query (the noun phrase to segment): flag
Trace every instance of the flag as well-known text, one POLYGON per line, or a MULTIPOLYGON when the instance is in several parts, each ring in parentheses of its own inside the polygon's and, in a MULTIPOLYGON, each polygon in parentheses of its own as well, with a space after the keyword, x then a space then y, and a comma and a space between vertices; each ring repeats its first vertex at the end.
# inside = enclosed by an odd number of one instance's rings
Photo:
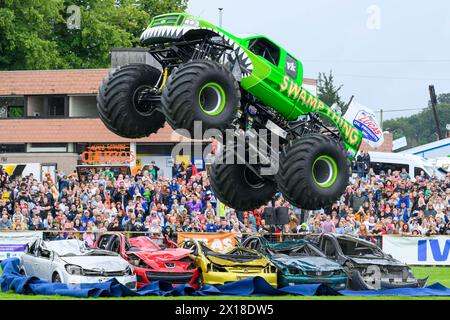
POLYGON ((363 135, 363 139, 372 147, 376 148, 382 145, 384 141, 383 133, 381 127, 376 119, 374 112, 369 108, 354 101, 352 101, 347 111, 343 117, 361 131, 363 135))

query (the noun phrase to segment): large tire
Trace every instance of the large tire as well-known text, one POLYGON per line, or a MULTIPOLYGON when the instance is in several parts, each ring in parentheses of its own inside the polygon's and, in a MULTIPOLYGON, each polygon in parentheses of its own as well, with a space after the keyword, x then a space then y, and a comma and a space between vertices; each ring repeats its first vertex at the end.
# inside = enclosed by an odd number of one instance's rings
POLYGON ((241 211, 252 210, 266 204, 272 199, 277 190, 277 186, 275 181, 267 179, 262 180, 250 169, 244 164, 227 164, 227 158, 228 156, 225 150, 217 156, 215 161, 208 169, 208 175, 210 183, 216 197, 224 204, 234 209, 241 211))
POLYGON ((222 133, 227 129, 232 127, 232 122, 236 118, 240 103, 241 96, 238 82, 234 79, 233 75, 222 66, 216 62, 205 60, 195 60, 182 65, 171 73, 162 92, 161 100, 162 104, 162 110, 168 122, 173 129, 186 129, 188 133, 180 131, 181 134, 193 138, 202 139, 202 137, 194 137, 194 126, 196 121, 201 121, 202 134, 209 129, 217 129, 222 133))
POLYGON ((102 121, 109 130, 120 136, 127 138, 138 138, 145 137, 158 131, 165 124, 165 117, 159 110, 160 105, 159 96, 159 91, 156 87, 162 73, 158 69, 146 64, 129 64, 111 71, 109 75, 105 77, 100 87, 97 97, 97 107, 102 121), (155 95, 155 101, 151 102, 141 100, 143 90, 150 90, 155 95))
POLYGON ((345 148, 342 143, 334 139, 324 135, 318 134, 309 134, 297 139, 293 140, 283 147, 279 161, 279 170, 276 175, 276 179, 279 189, 287 200, 292 204, 300 208, 310 210, 319 209, 339 199, 349 182, 350 166, 350 162, 347 157, 345 148))

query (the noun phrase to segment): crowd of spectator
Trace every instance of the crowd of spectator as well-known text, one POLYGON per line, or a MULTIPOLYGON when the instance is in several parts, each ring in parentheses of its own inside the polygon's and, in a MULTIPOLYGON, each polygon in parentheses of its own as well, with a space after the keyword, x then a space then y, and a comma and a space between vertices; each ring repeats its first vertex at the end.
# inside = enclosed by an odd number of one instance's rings
POLYGON ((353 179, 340 199, 329 207, 316 211, 306 211, 295 208, 283 199, 282 194, 277 194, 268 206, 287 206, 290 222, 282 226, 270 226, 265 222, 264 206, 251 211, 239 211, 229 208, 218 210, 217 201, 211 188, 205 171, 198 171, 193 163, 177 163, 173 168, 172 179, 161 176, 156 164, 143 171, 139 169, 135 175, 116 175, 108 168, 93 174, 79 176, 75 173, 58 172, 55 183, 47 175, 39 182, 32 174, 25 177, 10 177, 3 168, 0 179, 0 230, 48 230, 59 231, 46 236, 61 239, 79 237, 75 231, 83 231, 82 238, 89 243, 93 243, 98 232, 111 231, 129 231, 133 236, 143 232, 147 234, 167 234, 171 236, 179 232, 233 232, 239 239, 246 233, 311 233, 332 232, 366 237, 385 234, 422 235, 450 234, 450 174, 442 179, 427 176, 423 173, 412 180, 405 170, 374 173, 366 156, 353 179))

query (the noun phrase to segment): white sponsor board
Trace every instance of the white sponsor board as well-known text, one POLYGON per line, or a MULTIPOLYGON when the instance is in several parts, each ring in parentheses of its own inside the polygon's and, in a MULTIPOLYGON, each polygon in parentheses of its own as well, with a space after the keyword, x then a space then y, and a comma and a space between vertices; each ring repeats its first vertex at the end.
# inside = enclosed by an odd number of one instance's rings
POLYGON ((383 251, 391 255, 395 258, 405 263, 413 265, 450 265, 450 236, 422 237, 411 237, 389 236, 383 236, 383 251))
POLYGON ((0 232, 0 261, 8 258, 15 257, 19 257, 24 251, 27 244, 37 238, 42 238, 43 232, 0 232))

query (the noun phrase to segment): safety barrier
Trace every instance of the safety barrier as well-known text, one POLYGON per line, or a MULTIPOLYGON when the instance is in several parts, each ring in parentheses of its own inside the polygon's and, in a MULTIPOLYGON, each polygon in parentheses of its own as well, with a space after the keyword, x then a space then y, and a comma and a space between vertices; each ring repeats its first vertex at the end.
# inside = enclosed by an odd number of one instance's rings
MULTIPOLYGON (((387 253, 404 262, 413 265, 450 265, 449 257, 450 247, 450 236, 440 235, 429 237, 394 234, 387 235, 371 235, 358 238, 370 241, 377 245, 387 253)), ((27 243, 36 236, 45 240, 54 240, 71 239, 86 240, 84 235, 89 233, 94 235, 92 241, 96 241, 101 233, 122 233, 128 238, 139 236, 158 236, 163 235, 159 232, 137 231, 103 231, 97 230, 88 232, 75 230, 30 230, 26 231, 6 230, 0 230, 0 260, 10 257, 18 256, 23 252, 27 243)), ((184 232, 179 234, 175 231, 170 239, 180 242, 180 238, 183 239, 195 238, 203 241, 207 241, 209 246, 220 251, 224 250, 242 241, 247 237, 257 235, 266 237, 270 242, 279 242, 299 239, 303 239, 307 236, 317 236, 320 234, 308 233, 259 233, 255 232, 249 233, 242 233, 220 232, 213 233, 209 232, 195 233, 184 232)))
MULTIPOLYGON (((238 233, 217 231, 216 234, 230 233, 234 234, 238 238, 244 239, 249 236, 263 236, 274 242, 279 242, 300 239, 302 239, 307 236, 321 235, 316 233, 310 233, 306 232, 302 233, 291 233, 281 232, 277 233, 263 232, 244 232, 238 233)), ((59 234, 59 239, 81 239, 83 234, 87 233, 89 231, 67 230, 26 230, 22 231, 18 230, 0 230, 0 234, 5 233, 21 233, 25 232, 29 233, 36 232, 43 233, 43 239, 57 239, 59 234)), ((162 232, 136 231, 105 231, 95 230, 89 232, 95 235, 95 239, 99 234, 106 233, 123 233, 127 238, 139 236, 155 236, 162 235, 162 232)), ((383 235, 377 235, 359 236, 352 235, 358 238, 366 240, 378 245, 380 247, 382 247, 382 243, 383 235)), ((419 237, 421 236, 409 235, 408 236, 397 234, 390 234, 387 236, 400 237, 419 237)), ((173 238, 176 238, 178 232, 173 232, 173 238)), ((211 235, 216 233, 206 232, 202 232, 205 234, 211 235)), ((191 232, 182 232, 188 234, 191 232)))

